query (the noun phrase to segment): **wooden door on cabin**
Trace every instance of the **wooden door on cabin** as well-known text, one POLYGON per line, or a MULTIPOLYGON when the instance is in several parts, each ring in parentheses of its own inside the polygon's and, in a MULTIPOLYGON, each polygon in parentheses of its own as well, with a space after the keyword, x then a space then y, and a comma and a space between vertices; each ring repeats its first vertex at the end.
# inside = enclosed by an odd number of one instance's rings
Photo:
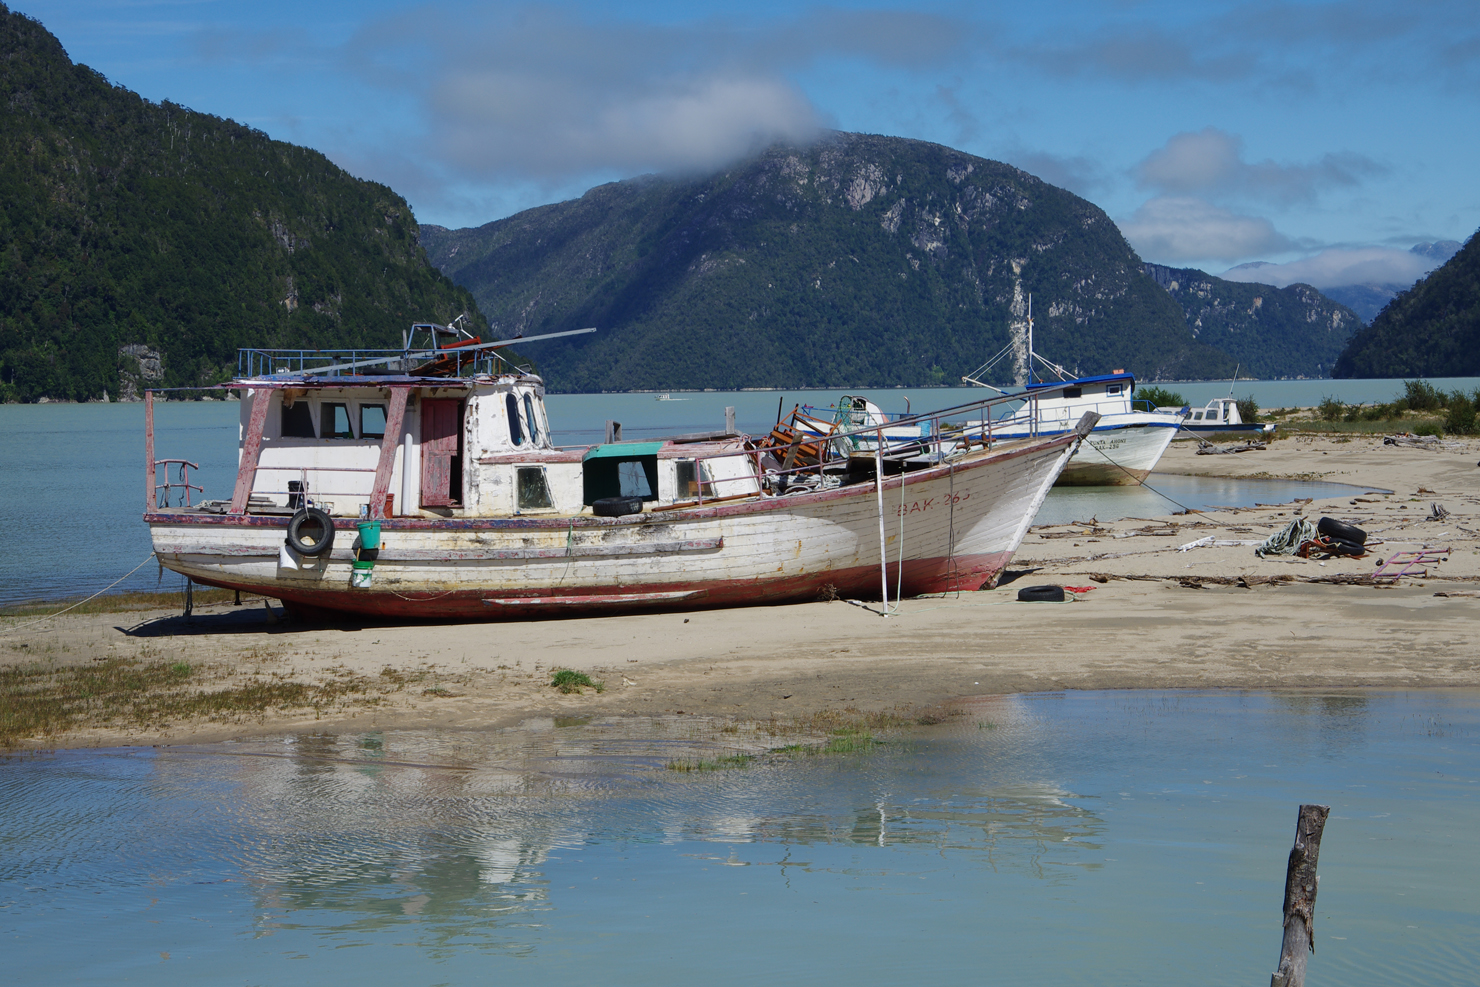
POLYGON ((443 399, 423 399, 421 403, 421 453, 422 477, 420 502, 424 506, 449 506, 461 502, 461 471, 460 441, 463 403, 457 400, 443 399))

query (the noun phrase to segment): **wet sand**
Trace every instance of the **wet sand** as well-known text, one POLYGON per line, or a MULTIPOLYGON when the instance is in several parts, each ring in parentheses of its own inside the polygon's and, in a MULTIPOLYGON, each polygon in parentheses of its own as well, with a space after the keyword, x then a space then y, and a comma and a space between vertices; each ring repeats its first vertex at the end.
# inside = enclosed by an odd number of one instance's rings
POLYGON ((967 696, 1053 689, 1480 686, 1480 650, 1473 641, 1480 601, 1480 444, 1459 442, 1440 452, 1383 445, 1380 437, 1278 439, 1266 451, 1199 457, 1192 442, 1175 442, 1157 471, 1218 476, 1322 479, 1393 491, 1297 504, 1034 528, 998 590, 906 601, 888 618, 846 602, 526 623, 413 626, 306 626, 270 618, 261 601, 198 609, 189 621, 171 612, 64 616, 19 631, 0 629, 0 665, 84 663, 115 656, 174 661, 210 668, 217 684, 276 677, 311 683, 350 676, 402 685, 376 693, 373 706, 351 699, 328 708, 276 712, 225 722, 174 723, 147 729, 88 729, 37 740, 31 746, 197 742, 287 732, 341 732, 406 727, 487 728, 542 718, 638 714, 792 720, 849 710, 920 715, 967 696), (1375 544, 1370 557, 1319 562, 1282 557, 1259 560, 1249 545, 1176 549, 1195 540, 1260 541, 1289 521, 1296 508, 1313 520, 1325 514, 1364 527, 1375 544), (1452 547, 1450 560, 1393 588, 1370 585, 1376 558, 1423 547, 1452 547), (605 685, 604 691, 562 696, 547 684, 556 667, 582 671, 605 685), (1088 589, 1064 604, 1016 602, 1017 588, 1050 583, 1088 589), (1432 521, 1432 503, 1444 506, 1449 516, 1432 521))

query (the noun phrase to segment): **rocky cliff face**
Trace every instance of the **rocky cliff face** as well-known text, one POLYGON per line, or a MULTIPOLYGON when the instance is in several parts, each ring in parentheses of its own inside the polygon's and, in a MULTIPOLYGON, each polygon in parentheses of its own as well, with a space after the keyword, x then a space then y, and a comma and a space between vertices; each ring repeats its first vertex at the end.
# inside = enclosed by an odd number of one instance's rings
POLYGON ((649 177, 597 187, 578 200, 533 209, 475 229, 422 228, 422 240, 434 264, 473 294, 497 331, 511 336, 598 326, 595 336, 528 346, 554 390, 772 386, 867 386, 954 383, 1008 343, 1009 324, 1025 315, 1032 295, 1039 352, 1084 374, 1127 367, 1147 379, 1218 376, 1232 371, 1234 360, 1195 339, 1176 304, 1149 277, 1112 222, 1098 207, 1010 166, 919 141, 839 133, 810 147, 777 147, 720 174, 690 181, 649 177))
POLYGON ((1234 357, 1245 372, 1261 378, 1328 377, 1338 354, 1362 324, 1359 316, 1347 307, 1328 298, 1309 285, 1295 284, 1283 289, 1254 283, 1225 281, 1196 269, 1176 269, 1148 263, 1144 269, 1184 310, 1187 325, 1200 341, 1209 344, 1234 357))

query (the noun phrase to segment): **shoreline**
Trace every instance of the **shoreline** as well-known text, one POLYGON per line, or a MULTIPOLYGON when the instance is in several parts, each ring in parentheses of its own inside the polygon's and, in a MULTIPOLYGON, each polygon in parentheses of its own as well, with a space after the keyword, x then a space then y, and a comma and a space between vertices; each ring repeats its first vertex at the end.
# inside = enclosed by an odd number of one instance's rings
POLYGON ((1462 441, 1440 452, 1381 445, 1381 436, 1280 438, 1263 452, 1196 457, 1194 443, 1175 443, 1157 472, 1236 478, 1322 479, 1396 492, 1185 515, 1033 527, 997 590, 906 600, 889 619, 843 602, 516 623, 397 625, 350 621, 310 627, 269 617, 260 600, 201 604, 189 621, 177 609, 70 614, 11 631, 35 615, 0 622, 0 671, 47 669, 58 672, 136 664, 189 667, 185 691, 274 689, 299 697, 285 706, 133 723, 86 718, 64 731, 17 742, 13 750, 206 742, 300 732, 356 732, 399 728, 494 729, 541 717, 698 716, 735 721, 804 721, 815 717, 932 716, 971 696, 1070 689, 1191 688, 1416 688, 1480 686, 1480 658, 1470 643, 1480 594, 1480 495, 1471 494, 1480 444, 1462 441), (1428 575, 1390 588, 1369 585, 1374 559, 1257 559, 1247 544, 1177 549, 1199 539, 1259 541, 1288 522, 1298 508, 1313 519, 1327 513, 1368 530, 1376 556, 1441 543, 1454 551, 1428 575), (1088 588, 1066 604, 1018 604, 1016 589, 1046 583, 1088 588), (585 672, 605 690, 563 696, 547 684, 557 667, 585 672), (1449 513, 1435 522, 1430 504, 1442 504, 1449 513))

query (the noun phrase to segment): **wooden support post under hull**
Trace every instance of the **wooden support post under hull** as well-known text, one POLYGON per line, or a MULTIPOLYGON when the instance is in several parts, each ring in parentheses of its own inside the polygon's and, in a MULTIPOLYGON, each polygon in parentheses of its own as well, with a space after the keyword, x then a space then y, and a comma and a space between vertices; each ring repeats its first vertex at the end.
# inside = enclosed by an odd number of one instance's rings
MULTIPOLYGON (((393 471, 396 452, 399 447, 409 389, 403 387, 392 388, 389 408, 369 505, 369 518, 380 519, 385 518, 385 503, 393 471)), ((410 470, 408 462, 403 465, 403 469, 410 470)), ((410 505, 402 505, 404 510, 410 505)))
POLYGON ((268 406, 271 400, 271 392, 260 388, 250 392, 253 404, 246 434, 243 439, 238 475, 230 508, 231 515, 241 515, 245 513, 254 483, 260 457, 262 440, 268 406))

